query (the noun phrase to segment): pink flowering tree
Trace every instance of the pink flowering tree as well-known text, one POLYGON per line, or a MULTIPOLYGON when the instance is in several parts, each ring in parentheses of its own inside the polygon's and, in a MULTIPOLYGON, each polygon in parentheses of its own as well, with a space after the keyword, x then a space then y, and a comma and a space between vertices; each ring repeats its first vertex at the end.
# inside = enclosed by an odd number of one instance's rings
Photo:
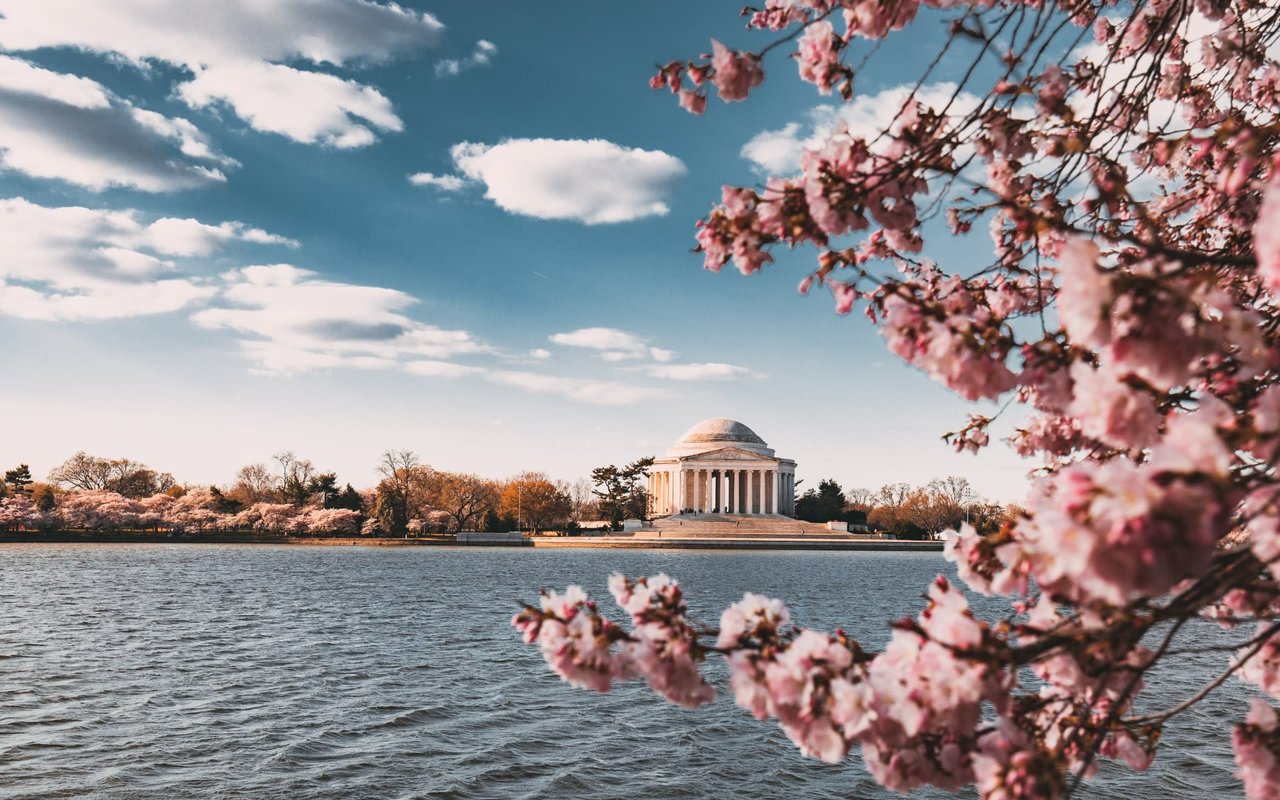
POLYGON ((131 529, 137 528, 141 509, 138 501, 107 490, 86 490, 66 493, 58 510, 61 516, 63 527, 69 529, 101 531, 131 529))
MULTIPOLYGON (((717 630, 690 625, 680 587, 666 576, 612 580, 610 588, 630 625, 614 623, 575 586, 524 609, 513 622, 561 677, 600 692, 619 680, 641 678, 670 701, 693 707, 713 698, 698 668, 710 654, 727 658, 735 702, 758 718, 774 719, 803 752, 834 763, 856 746, 873 777, 890 789, 975 786, 983 798, 1053 798, 1066 795, 1106 757, 1146 768, 1165 724, 1235 676, 1280 699, 1280 347, 1280 122, 1279 5, 1251 0, 1157 0, 1121 6, 1107 0, 772 0, 743 12, 764 43, 749 53, 712 41, 711 54, 662 66, 651 82, 694 114, 707 111, 709 98, 741 102, 777 67, 847 101, 857 97, 858 71, 905 26, 944 22, 952 34, 892 116, 870 130, 839 122, 814 134, 794 170, 749 188, 728 186, 695 235, 706 269, 755 273, 770 264, 778 247, 813 249, 817 255, 799 290, 827 289, 841 315, 860 308, 896 355, 962 396, 1026 409, 1009 444, 1039 460, 1025 514, 988 538, 967 527, 950 534, 945 553, 971 591, 1010 598, 1006 619, 978 620, 960 589, 939 577, 917 617, 895 624, 886 648, 873 653, 845 636, 796 628, 781 601, 749 594, 724 612, 717 630), (1224 653, 1221 676, 1169 708, 1138 714, 1133 707, 1154 664, 1175 661, 1196 617, 1209 617, 1236 631, 1235 652, 1224 653), (922 256, 928 241, 985 230, 994 253, 981 263, 938 263, 922 256)), ((1260 698, 1229 735, 1248 798, 1280 798, 1280 730, 1272 704, 1260 698)), ((945 438, 961 450, 983 450, 993 418, 976 414, 945 438)))
POLYGON ((16 493, 0 500, 0 531, 8 531, 13 532, 31 530, 41 527, 46 521, 43 513, 39 511, 34 500, 27 495, 16 493))
POLYGON ((309 509, 300 515, 304 529, 314 535, 352 535, 359 532, 359 516, 356 512, 346 509, 309 509))
POLYGON ((234 518, 218 512, 216 499, 208 488, 197 488, 190 490, 170 503, 159 501, 152 502, 155 507, 163 510, 165 525, 174 531, 189 533, 236 528, 234 518))

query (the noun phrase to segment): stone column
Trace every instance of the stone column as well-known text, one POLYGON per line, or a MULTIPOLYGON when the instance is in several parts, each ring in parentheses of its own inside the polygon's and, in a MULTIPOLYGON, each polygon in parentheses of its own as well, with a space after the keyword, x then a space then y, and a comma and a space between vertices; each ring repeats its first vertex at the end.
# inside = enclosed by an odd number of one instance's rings
POLYGON ((728 477, 727 470, 721 469, 719 472, 719 504, 718 502, 719 513, 723 514, 727 514, 728 492, 728 477))
POLYGON ((726 472, 727 505, 726 506, 726 513, 731 514, 735 513, 736 507, 736 491, 737 487, 736 476, 736 471, 730 470, 726 472))
POLYGON ((783 504, 784 496, 783 491, 785 486, 783 473, 779 471, 775 473, 776 487, 776 501, 777 513, 782 514, 786 510, 783 504))
POLYGON ((695 471, 696 476, 695 481, 695 501, 694 508, 697 513, 703 513, 705 510, 705 497, 704 470, 699 469, 695 471))
POLYGON ((756 483, 756 470, 749 470, 747 474, 748 479, 747 484, 747 492, 745 510, 747 514, 755 514, 754 495, 756 483))
POLYGON ((763 513, 776 513, 776 508, 774 502, 775 487, 773 479, 776 474, 771 470, 765 470, 763 477, 762 508, 763 513))

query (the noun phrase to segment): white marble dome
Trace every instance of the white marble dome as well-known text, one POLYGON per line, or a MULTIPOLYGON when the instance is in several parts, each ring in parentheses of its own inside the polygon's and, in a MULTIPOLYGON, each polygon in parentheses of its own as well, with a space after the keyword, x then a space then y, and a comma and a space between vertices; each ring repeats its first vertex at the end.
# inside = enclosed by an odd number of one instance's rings
POLYGON ((775 457, 775 451, 767 446, 764 440, 743 423, 731 419, 721 418, 713 418, 698 423, 685 432, 668 451, 668 456, 673 457, 687 456, 731 447, 752 452, 768 457, 775 457))

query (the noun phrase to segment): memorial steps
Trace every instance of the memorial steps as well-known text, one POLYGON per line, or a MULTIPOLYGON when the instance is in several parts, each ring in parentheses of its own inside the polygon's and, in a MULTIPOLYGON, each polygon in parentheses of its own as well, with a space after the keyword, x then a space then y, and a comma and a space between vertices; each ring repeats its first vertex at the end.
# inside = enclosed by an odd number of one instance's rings
POLYGON ((864 535, 856 535, 841 531, 834 531, 826 524, 807 522, 779 515, 738 515, 709 513, 674 515, 654 520, 652 526, 634 532, 635 538, 783 538, 798 536, 808 539, 827 538, 834 540, 849 540, 870 538, 864 535))
POLYGON ((734 515, 707 513, 675 515, 656 519, 639 529, 602 536, 592 535, 569 537, 538 537, 530 542, 534 547, 557 548, 677 549, 738 549, 899 551, 940 551, 943 543, 936 541, 902 541, 880 538, 865 534, 831 530, 827 524, 810 523, 779 515, 734 515))

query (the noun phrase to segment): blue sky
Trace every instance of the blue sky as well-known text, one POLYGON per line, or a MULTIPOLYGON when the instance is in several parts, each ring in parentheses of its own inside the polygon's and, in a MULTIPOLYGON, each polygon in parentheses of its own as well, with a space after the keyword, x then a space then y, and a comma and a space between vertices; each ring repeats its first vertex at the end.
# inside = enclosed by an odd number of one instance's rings
MULTIPOLYGON (((969 405, 894 360, 862 317, 838 318, 828 295, 795 293, 813 254, 782 252, 762 275, 709 274, 692 251, 694 225, 726 183, 755 184, 768 169, 785 171, 806 138, 837 114, 870 125, 942 41, 942 27, 926 19, 885 46, 858 79, 859 100, 839 112, 796 78, 782 51, 767 62, 771 78, 748 104, 711 103, 703 118, 684 114, 669 95, 646 88, 654 64, 706 51, 711 35, 735 46, 761 46, 768 37, 743 31, 736 2, 375 4, 344 0, 147 1, 0 0, 0 366, 1 460, 29 462, 40 475, 77 450, 139 459, 192 481, 226 482, 239 466, 290 448, 358 484, 371 483, 380 451, 410 447, 435 467, 502 476, 532 468, 571 480, 597 466, 660 452, 689 425, 713 415, 741 419, 799 466, 801 477, 872 487, 959 472, 990 497, 1016 499, 1027 467, 1000 447, 979 458, 955 455, 937 437, 962 423, 969 405)), ((980 240, 935 247, 943 265, 961 270, 985 255, 980 240)))

